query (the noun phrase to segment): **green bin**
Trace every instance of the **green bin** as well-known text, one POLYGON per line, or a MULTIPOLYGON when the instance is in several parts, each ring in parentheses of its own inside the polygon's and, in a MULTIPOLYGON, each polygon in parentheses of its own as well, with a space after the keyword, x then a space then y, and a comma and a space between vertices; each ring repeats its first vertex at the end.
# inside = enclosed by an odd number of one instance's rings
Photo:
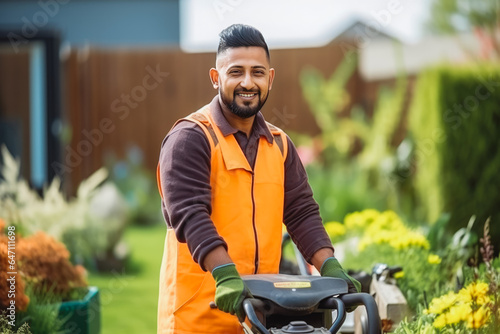
POLYGON ((81 300, 63 302, 60 307, 59 312, 59 317, 65 320, 62 330, 64 333, 81 334, 100 334, 101 321, 99 291, 97 287, 89 287, 89 290, 86 296, 81 300))

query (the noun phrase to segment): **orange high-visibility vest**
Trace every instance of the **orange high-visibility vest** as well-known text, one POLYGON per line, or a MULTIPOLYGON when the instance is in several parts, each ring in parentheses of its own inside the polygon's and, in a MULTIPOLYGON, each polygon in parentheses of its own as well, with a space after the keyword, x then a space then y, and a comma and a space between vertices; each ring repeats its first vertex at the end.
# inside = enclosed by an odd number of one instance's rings
MULTIPOLYGON (((234 135, 224 137, 211 116, 209 106, 205 107, 183 119, 197 123, 207 136, 211 150, 211 167, 212 211, 211 218, 218 232, 228 244, 228 252, 238 271, 242 275, 261 273, 278 273, 281 254, 281 244, 284 198, 284 163, 287 152, 287 140, 284 132, 268 123, 274 139, 270 144, 265 137, 260 137, 255 165, 252 170, 234 135)), ((192 334, 197 333, 243 333, 242 327, 235 316, 210 308, 209 303, 215 299, 215 282, 210 272, 204 272, 198 264, 194 262, 186 244, 177 241, 174 231, 169 229, 167 233, 161 269, 158 315, 158 333, 192 334)), ((158 181, 161 193, 160 173, 158 169, 158 181)))

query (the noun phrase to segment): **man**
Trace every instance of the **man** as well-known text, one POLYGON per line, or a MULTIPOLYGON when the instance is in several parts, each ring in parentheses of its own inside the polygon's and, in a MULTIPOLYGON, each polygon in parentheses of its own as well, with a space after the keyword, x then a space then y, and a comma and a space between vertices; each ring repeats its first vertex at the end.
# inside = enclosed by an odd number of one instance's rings
POLYGON ((266 122, 260 111, 267 99, 276 71, 271 67, 268 47, 261 33, 253 27, 242 25, 232 25, 221 32, 215 67, 209 70, 212 86, 219 92, 211 103, 176 123, 163 141, 158 168, 158 178, 163 211, 168 227, 161 273, 158 318, 158 333, 243 333, 238 319, 244 319, 242 301, 248 294, 240 275, 263 273, 278 273, 281 250, 282 222, 306 260, 311 263, 325 276, 341 277, 347 281, 350 292, 360 291, 360 283, 348 276, 333 256, 334 250, 322 224, 317 204, 313 199, 307 176, 291 140, 279 129, 266 122), (214 300, 219 309, 210 309, 209 304, 214 300))

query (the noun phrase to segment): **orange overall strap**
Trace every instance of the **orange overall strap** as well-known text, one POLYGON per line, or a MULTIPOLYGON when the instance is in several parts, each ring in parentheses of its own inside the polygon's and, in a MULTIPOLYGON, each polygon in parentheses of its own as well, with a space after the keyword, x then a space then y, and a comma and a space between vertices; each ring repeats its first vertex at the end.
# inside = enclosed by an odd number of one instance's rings
MULTIPOLYGON (((191 114, 184 118, 178 120, 172 127, 170 131, 172 131, 177 124, 182 121, 190 121, 195 123, 202 129, 206 136, 209 142, 212 151, 218 142, 213 129, 203 112, 203 111, 209 107, 207 105, 199 110, 191 114)), ((163 193, 161 183, 160 162, 158 162, 156 170, 156 175, 157 185, 162 201, 163 199, 163 193)))

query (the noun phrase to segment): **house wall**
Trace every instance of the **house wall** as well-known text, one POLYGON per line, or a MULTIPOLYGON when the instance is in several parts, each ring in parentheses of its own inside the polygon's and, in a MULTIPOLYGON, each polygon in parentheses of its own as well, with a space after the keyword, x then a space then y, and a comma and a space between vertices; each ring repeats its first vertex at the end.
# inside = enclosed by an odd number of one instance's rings
POLYGON ((133 46, 137 47, 157 45, 179 45, 179 0, 144 0, 140 1, 120 0, 27 0, 25 1, 0 1, 0 27, 4 29, 22 29, 28 38, 33 30, 46 29, 54 29, 61 32, 63 43, 67 43, 73 46, 81 46, 86 44, 111 47, 118 46, 133 46))

